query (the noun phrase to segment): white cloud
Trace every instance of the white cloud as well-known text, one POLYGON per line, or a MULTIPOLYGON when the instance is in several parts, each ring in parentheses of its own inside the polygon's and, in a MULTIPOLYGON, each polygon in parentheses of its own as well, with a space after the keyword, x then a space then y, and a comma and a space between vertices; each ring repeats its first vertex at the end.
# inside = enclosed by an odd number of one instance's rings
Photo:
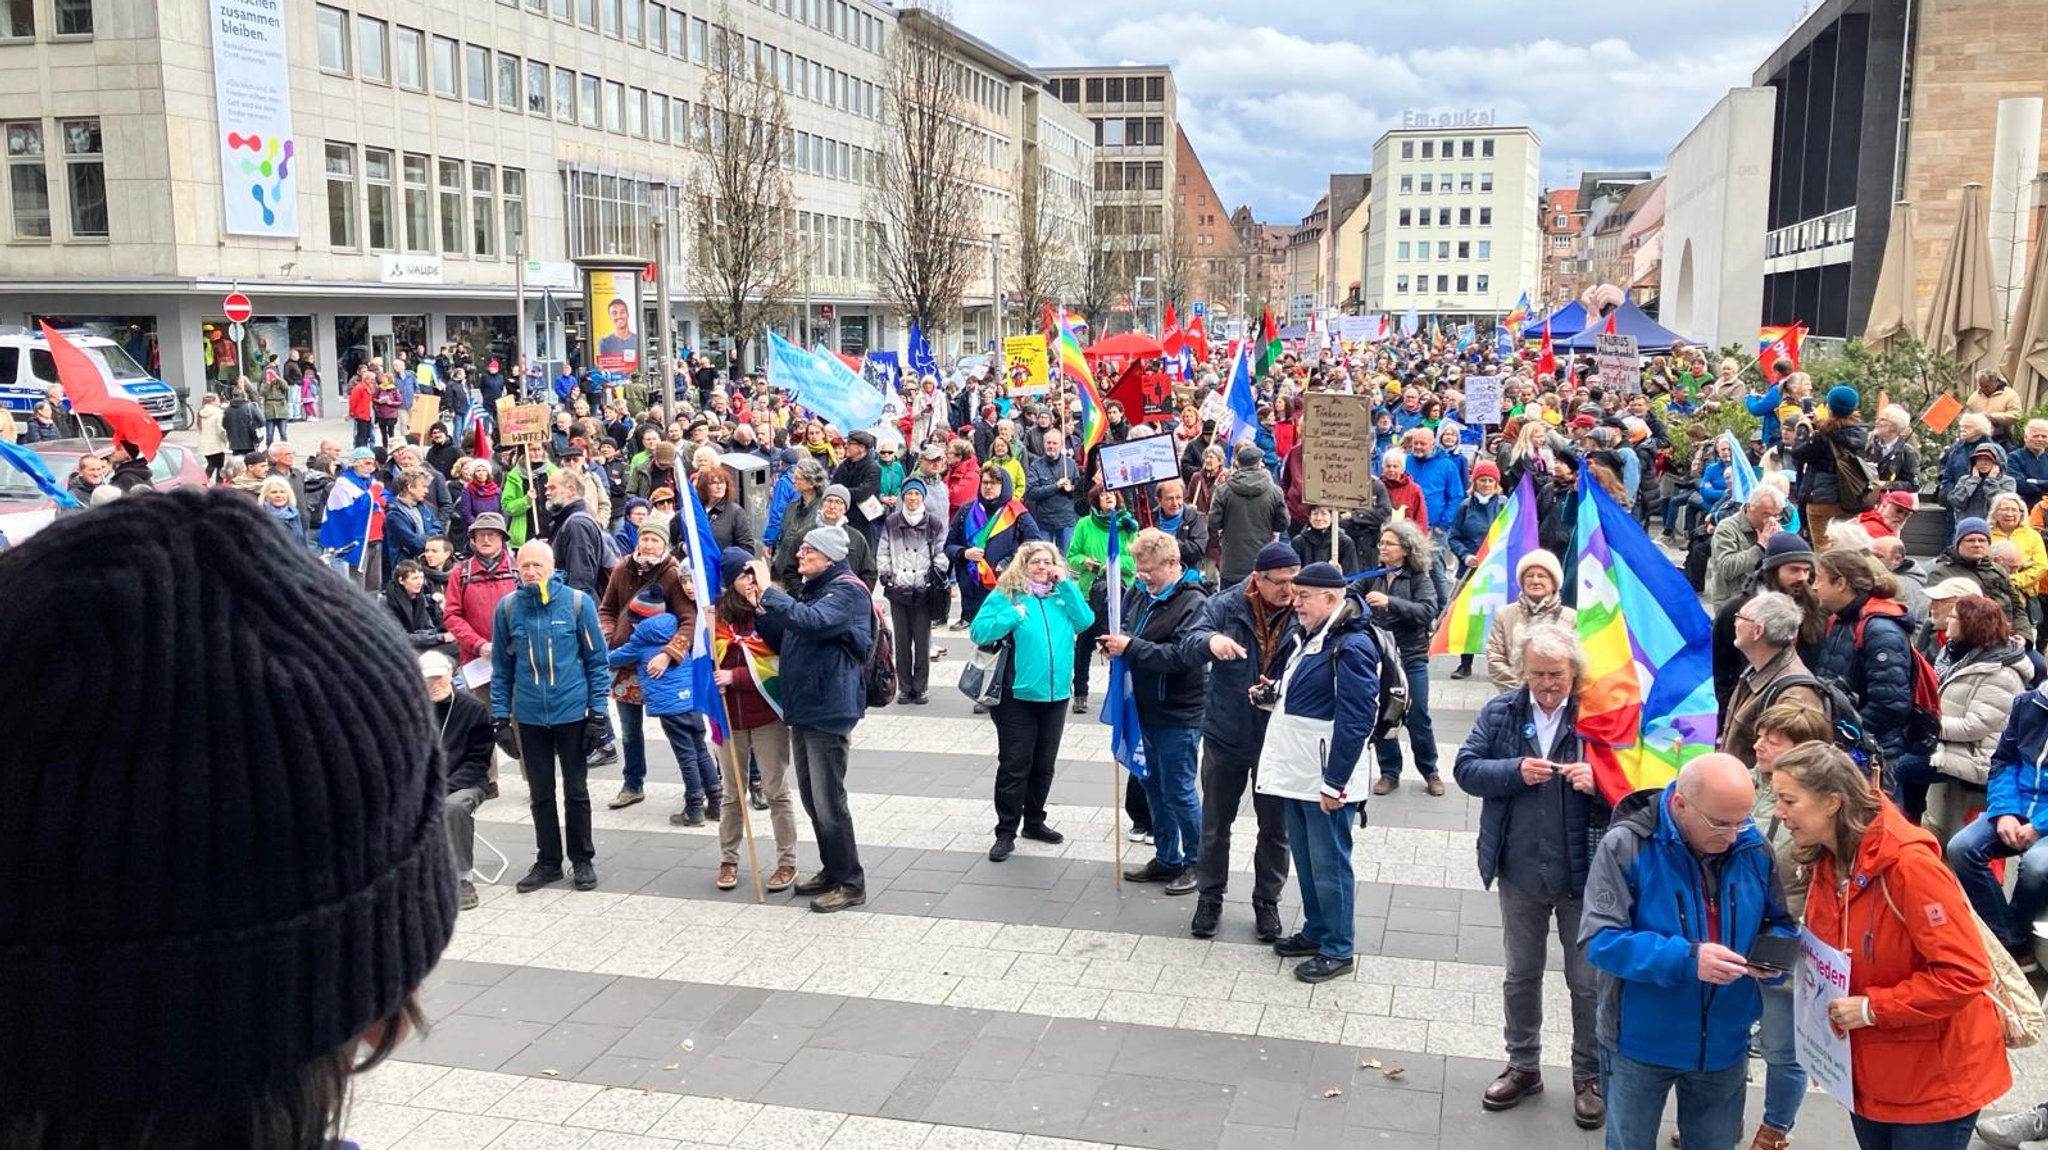
POLYGON ((1372 142, 1399 122, 1403 110, 1495 109, 1502 123, 1529 125, 1543 142, 1546 185, 1569 183, 1586 167, 1661 167, 1665 155, 1729 87, 1742 86, 1801 14, 1800 0, 1725 0, 1715 5, 1672 5, 1641 0, 1581 0, 1563 16, 1513 0, 1455 0, 1432 7, 1378 5, 1334 26, 1328 4, 1297 0, 1213 0, 1198 11, 1161 11, 1156 4, 1111 0, 1064 8, 1053 27, 1025 18, 1009 0, 955 0, 953 17, 971 32, 1038 66, 1162 62, 1174 66, 1181 122, 1226 201, 1251 203, 1261 219, 1286 221, 1306 213, 1334 171, 1368 170, 1372 142))

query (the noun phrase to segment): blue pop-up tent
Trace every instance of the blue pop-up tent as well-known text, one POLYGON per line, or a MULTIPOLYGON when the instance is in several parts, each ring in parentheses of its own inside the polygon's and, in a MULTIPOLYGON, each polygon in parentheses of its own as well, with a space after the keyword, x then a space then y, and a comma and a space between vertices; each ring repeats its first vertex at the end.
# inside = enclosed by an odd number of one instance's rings
MULTIPOLYGON (((1584 329, 1587 323, 1587 312, 1579 301, 1572 301, 1553 312, 1547 319, 1553 344, 1577 334, 1584 329)), ((1539 340, 1543 337, 1546 321, 1541 319, 1522 328, 1521 338, 1528 340, 1539 340)))
MULTIPOLYGON (((1613 314, 1617 335, 1635 336, 1640 354, 1659 354, 1667 352, 1677 342, 1695 343, 1661 326, 1632 302, 1624 302, 1613 314)), ((1598 336, 1605 330, 1605 319, 1594 321, 1560 346, 1575 352, 1588 352, 1596 350, 1598 336)), ((1553 327, 1553 343, 1557 343, 1556 333, 1553 327)))

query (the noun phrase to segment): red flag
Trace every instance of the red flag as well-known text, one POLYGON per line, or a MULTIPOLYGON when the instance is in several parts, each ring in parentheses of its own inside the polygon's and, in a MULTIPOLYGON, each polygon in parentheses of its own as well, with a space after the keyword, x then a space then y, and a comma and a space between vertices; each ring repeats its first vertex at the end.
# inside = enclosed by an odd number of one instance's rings
POLYGON ((1767 346, 1760 358, 1768 373, 1781 360, 1789 362, 1793 371, 1800 370, 1801 346, 1806 329, 1801 320, 1787 328, 1767 346))
POLYGON ((97 415, 110 428, 113 437, 134 447, 141 458, 148 459, 154 456, 164 437, 162 429, 138 402, 109 394, 99 367, 81 350, 46 322, 38 321, 73 413, 97 415))
POLYGON ((1609 312, 1606 318, 1603 334, 1611 336, 1617 335, 1617 320, 1618 308, 1614 311, 1609 312))
POLYGON ((1546 317, 1536 370, 1540 379, 1553 377, 1556 370, 1556 360, 1553 348, 1549 321, 1546 317))
POLYGON ((1043 306, 1043 330, 1049 336, 1054 333, 1057 325, 1053 305, 1047 301, 1043 306))
POLYGON ((1185 336, 1176 317, 1173 306, 1170 302, 1165 305, 1160 336, 1165 355, 1170 359, 1177 358, 1186 342, 1185 336))
POLYGON ((1197 315, 1189 324, 1186 331, 1187 342, 1199 360, 1206 362, 1209 358, 1209 350, 1203 317, 1197 315))

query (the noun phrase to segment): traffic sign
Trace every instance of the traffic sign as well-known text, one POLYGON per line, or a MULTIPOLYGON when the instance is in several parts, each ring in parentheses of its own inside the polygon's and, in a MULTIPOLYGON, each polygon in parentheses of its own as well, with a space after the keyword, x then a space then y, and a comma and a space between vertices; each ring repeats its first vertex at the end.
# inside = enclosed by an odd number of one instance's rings
POLYGON ((244 338, 245 332, 244 325, 240 322, 229 323, 228 332, 230 339, 239 342, 244 338))
POLYGON ((1191 305, 1190 310, 1192 315, 1196 317, 1204 317, 1206 314, 1206 303, 1203 301, 1194 301, 1191 305))
POLYGON ((224 298, 222 304, 224 316, 231 322, 239 324, 250 319, 253 313, 253 306, 249 297, 238 291, 233 291, 224 298))

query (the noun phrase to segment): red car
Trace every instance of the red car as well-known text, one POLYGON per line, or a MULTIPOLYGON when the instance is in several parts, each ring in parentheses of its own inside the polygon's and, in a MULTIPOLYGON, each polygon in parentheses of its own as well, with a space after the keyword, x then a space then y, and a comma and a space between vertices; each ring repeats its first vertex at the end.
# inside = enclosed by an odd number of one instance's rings
MULTIPOLYGON (((28 476, 11 467, 0 467, 0 531, 11 543, 18 543, 54 520, 57 503, 35 486, 28 476)), ((207 485, 202 461, 190 447, 166 441, 149 464, 154 487, 159 490, 207 485)), ((103 440, 64 439, 41 442, 30 446, 60 484, 68 484, 80 458, 90 450, 104 458, 110 449, 103 440)))

